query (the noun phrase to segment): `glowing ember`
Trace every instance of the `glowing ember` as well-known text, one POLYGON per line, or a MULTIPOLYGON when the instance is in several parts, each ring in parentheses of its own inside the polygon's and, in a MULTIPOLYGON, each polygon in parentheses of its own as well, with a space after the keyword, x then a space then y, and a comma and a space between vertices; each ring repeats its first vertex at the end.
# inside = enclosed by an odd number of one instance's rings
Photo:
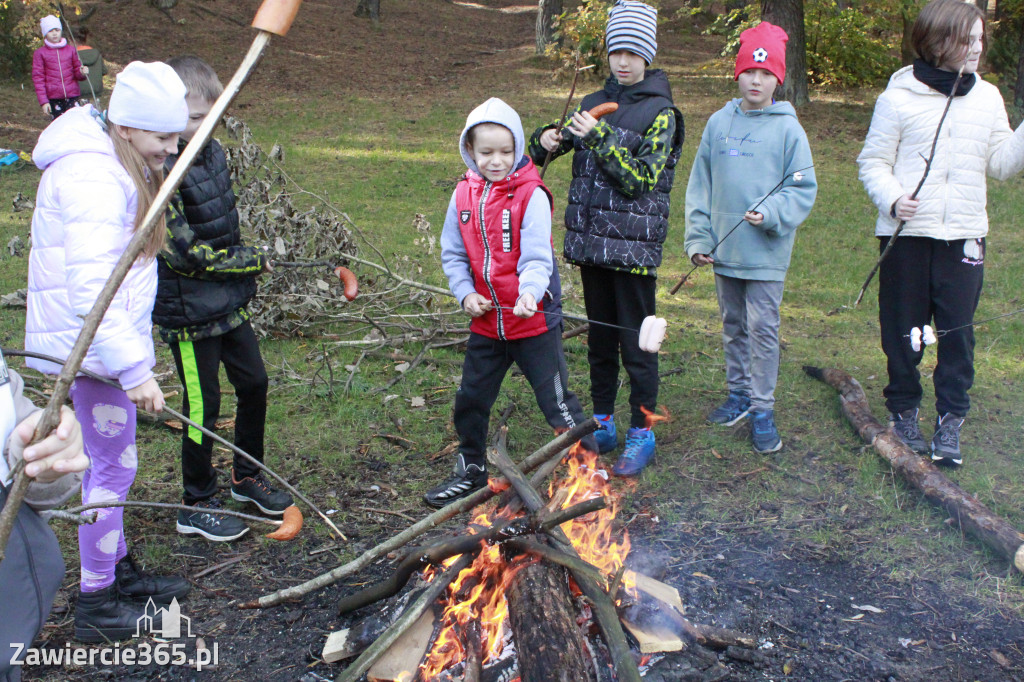
MULTIPOLYGON (((424 679, 429 679, 466 658, 461 636, 468 622, 475 620, 480 623, 482 655, 484 664, 501 654, 504 625, 509 614, 504 590, 518 569, 507 564, 501 557, 498 546, 485 546, 471 566, 462 571, 447 591, 448 603, 442 617, 442 627, 424 664, 420 668, 424 679)), ((630 545, 628 535, 623 531, 621 539, 616 539, 613 523, 618 509, 618 497, 610 488, 607 474, 599 465, 597 453, 588 451, 576 444, 566 459, 569 471, 563 478, 550 484, 549 495, 557 489, 566 489, 568 493, 563 508, 597 497, 606 497, 608 505, 605 509, 567 522, 562 528, 581 557, 609 577, 615 574, 625 561, 630 545)), ((472 525, 489 526, 492 522, 483 514, 475 518, 472 525)), ((648 417, 648 424, 668 418, 651 413, 648 417)), ((452 557, 444 563, 450 566, 459 557, 452 557)), ((623 581, 623 588, 631 589, 632 585, 623 581)))

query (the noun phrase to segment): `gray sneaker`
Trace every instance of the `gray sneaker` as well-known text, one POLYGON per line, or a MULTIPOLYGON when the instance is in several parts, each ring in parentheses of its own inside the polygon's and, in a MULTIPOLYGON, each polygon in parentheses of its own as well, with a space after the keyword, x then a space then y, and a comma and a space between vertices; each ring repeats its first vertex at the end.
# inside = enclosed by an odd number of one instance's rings
POLYGON ((895 413, 890 413, 889 418, 890 426, 902 442, 915 452, 919 454, 926 454, 929 450, 929 445, 925 440, 919 426, 918 417, 920 408, 914 408, 895 413))
POLYGON ((959 432, 965 420, 963 416, 948 413, 937 417, 936 430, 931 442, 931 459, 936 465, 951 466, 960 466, 962 462, 962 456, 959 443, 959 432))

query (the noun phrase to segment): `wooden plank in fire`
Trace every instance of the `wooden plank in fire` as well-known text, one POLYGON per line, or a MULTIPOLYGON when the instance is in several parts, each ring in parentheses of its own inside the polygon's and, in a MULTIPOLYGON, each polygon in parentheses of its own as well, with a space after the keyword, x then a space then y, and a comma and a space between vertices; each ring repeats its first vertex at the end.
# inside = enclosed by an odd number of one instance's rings
POLYGON ((680 634, 680 630, 674 620, 683 618, 683 605, 678 591, 671 586, 645 575, 627 570, 623 579, 624 584, 633 583, 640 592, 661 605, 661 609, 668 618, 647 619, 643 617, 647 611, 643 609, 627 609, 620 614, 622 623, 638 642, 642 654, 681 651, 686 645, 680 634))
POLYGON ((435 622, 435 617, 432 610, 428 609, 405 633, 391 645, 387 651, 370 669, 367 674, 367 682, 408 682, 413 679, 432 639, 435 622))

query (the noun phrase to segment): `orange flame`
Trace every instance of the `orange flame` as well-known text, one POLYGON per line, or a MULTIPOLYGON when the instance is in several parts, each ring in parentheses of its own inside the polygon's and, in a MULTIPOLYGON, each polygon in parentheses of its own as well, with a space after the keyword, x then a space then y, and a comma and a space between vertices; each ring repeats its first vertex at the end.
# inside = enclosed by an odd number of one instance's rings
POLYGON ((500 494, 512 486, 507 479, 501 478, 489 478, 487 484, 491 492, 495 494, 500 494))
MULTIPOLYGON (((518 569, 504 561, 497 546, 485 546, 470 567, 462 571, 447 591, 448 603, 442 616, 442 627, 426 660, 420 667, 423 679, 430 679, 465 658, 464 645, 460 635, 469 621, 479 620, 484 663, 500 654, 508 608, 504 592, 518 569)), ((623 531, 617 540, 614 521, 618 508, 618 497, 611 489, 606 472, 599 467, 598 454, 585 449, 578 443, 571 448, 566 460, 568 471, 562 479, 551 483, 549 494, 562 487, 569 491, 562 508, 596 497, 605 497, 608 503, 606 509, 563 523, 562 528, 582 558, 592 564, 606 576, 614 575, 623 564, 630 548, 628 534, 623 531)), ((491 523, 486 514, 480 514, 471 525, 487 526, 491 523)), ((450 566, 459 557, 452 557, 444 563, 450 566)), ((656 422, 668 416, 652 415, 656 422)), ((623 586, 628 589, 633 586, 624 580, 623 586)))
POLYGON ((670 420, 670 416, 667 410, 664 406, 659 406, 656 408, 659 413, 652 412, 641 405, 641 409, 646 418, 645 423, 645 428, 651 428, 658 422, 670 420))

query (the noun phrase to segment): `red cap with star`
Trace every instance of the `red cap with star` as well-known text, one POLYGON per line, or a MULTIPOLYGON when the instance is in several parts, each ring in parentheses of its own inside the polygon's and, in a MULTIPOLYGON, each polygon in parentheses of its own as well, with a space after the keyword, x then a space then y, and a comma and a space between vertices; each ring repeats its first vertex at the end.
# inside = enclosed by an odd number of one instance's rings
POLYGON ((767 70, 778 78, 780 84, 785 81, 786 64, 785 57, 788 35, 782 28, 762 20, 757 26, 742 32, 740 36, 740 46, 736 61, 734 79, 738 79, 741 73, 752 68, 761 68, 767 70))

